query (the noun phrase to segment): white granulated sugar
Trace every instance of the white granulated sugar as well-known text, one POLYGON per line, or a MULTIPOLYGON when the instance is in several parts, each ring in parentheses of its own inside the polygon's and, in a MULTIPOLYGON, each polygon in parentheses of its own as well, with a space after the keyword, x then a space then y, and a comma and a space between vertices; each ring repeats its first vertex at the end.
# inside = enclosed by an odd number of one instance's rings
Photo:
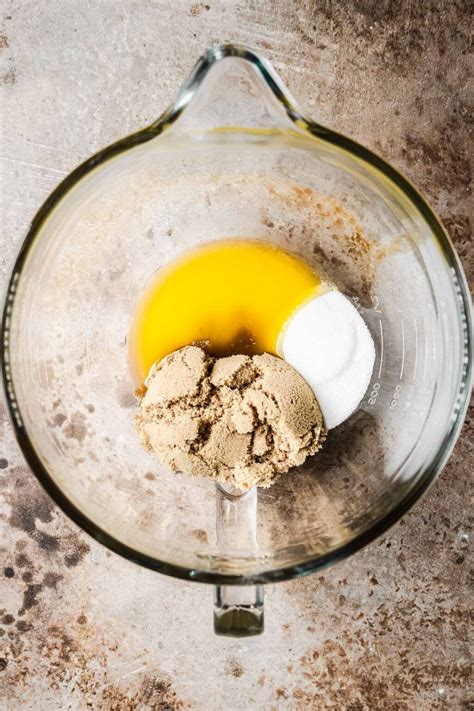
POLYGON ((366 391, 372 374, 375 358, 375 350, 373 341, 365 322, 350 301, 339 292, 333 291, 312 299, 297 310, 287 323, 281 344, 281 356, 302 375, 313 390, 318 401, 328 429, 334 428, 348 418, 358 406, 366 391))

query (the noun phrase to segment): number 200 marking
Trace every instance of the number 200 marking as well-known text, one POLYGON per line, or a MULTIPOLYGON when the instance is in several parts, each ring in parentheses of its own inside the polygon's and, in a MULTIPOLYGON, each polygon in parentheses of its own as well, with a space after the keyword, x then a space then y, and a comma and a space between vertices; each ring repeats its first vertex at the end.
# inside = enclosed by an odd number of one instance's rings
POLYGON ((376 382, 372 385, 372 390, 369 397, 368 402, 369 405, 375 405, 377 397, 379 393, 380 389, 380 383, 376 382))

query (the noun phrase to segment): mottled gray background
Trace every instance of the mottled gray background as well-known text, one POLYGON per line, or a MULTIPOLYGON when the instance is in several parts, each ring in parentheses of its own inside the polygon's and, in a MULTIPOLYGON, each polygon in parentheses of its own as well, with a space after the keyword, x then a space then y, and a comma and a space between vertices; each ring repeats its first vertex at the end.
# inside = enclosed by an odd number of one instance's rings
MULTIPOLYGON (((446 470, 422 502, 389 533, 351 559, 322 574, 267 588, 265 636, 241 642, 214 637, 211 628, 211 588, 158 576, 111 554, 74 527, 44 494, 23 462, 2 410, 0 481, 2 489, 0 672, 3 709, 344 709, 355 711, 366 709, 469 709, 474 702, 469 690, 468 605, 469 476, 473 470, 472 412, 446 470)), ((54 186, 85 156, 154 119, 166 106, 205 46, 235 40, 263 50, 304 108, 318 120, 352 136, 390 160, 424 191, 453 237, 472 284, 474 269, 469 220, 472 210, 469 154, 473 95, 470 73, 468 2, 364 0, 324 2, 274 0, 192 3, 185 0, 4 0, 0 40, 1 125, 1 274, 5 280, 32 216, 54 186)))

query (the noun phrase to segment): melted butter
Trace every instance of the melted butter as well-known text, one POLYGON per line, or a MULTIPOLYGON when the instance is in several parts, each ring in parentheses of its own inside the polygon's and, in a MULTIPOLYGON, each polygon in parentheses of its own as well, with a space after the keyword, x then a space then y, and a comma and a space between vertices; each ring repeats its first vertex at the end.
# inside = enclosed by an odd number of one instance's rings
POLYGON ((140 300, 134 315, 129 339, 132 368, 139 382, 143 382, 152 364, 177 349, 194 343, 202 346, 212 355, 231 355, 237 353, 256 354, 266 352, 277 354, 277 343, 285 323, 298 306, 316 294, 320 285, 320 279, 302 259, 266 242, 249 240, 235 239, 210 243, 184 254, 160 270, 140 300))

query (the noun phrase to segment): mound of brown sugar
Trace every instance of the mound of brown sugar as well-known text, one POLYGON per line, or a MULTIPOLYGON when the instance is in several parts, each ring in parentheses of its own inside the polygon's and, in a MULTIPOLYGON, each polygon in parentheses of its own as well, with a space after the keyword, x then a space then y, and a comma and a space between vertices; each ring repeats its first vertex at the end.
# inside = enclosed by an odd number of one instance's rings
POLYGON ((277 476, 302 463, 321 448, 326 435, 321 412, 311 389, 301 376, 283 360, 268 354, 255 356, 237 355, 221 358, 212 358, 199 347, 190 346, 174 352, 152 367, 146 382, 146 391, 140 401, 136 424, 143 445, 174 471, 210 477, 244 491, 254 486, 270 487, 277 476))

